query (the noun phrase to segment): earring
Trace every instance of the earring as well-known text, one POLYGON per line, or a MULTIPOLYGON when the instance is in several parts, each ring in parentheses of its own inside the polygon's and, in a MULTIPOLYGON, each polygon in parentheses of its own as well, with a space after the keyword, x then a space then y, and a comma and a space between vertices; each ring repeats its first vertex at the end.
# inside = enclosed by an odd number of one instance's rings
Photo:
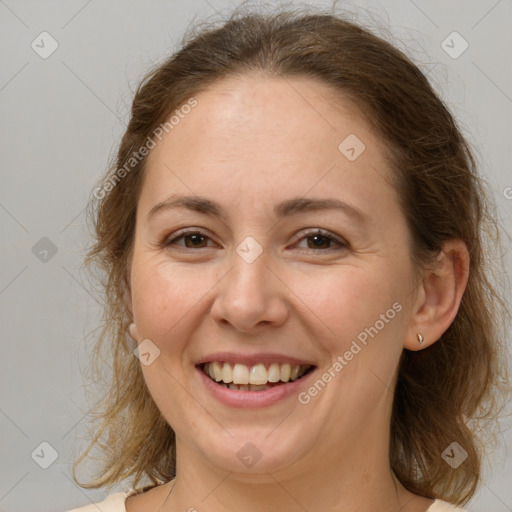
POLYGON ((420 345, 423 344, 424 338, 421 333, 418 332, 417 334, 417 338, 420 345))

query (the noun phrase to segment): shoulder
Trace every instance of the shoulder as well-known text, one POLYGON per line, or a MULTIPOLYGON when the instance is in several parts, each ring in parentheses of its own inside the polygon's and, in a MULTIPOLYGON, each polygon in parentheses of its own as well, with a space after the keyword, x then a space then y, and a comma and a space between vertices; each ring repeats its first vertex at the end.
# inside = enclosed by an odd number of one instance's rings
POLYGON ((93 503, 79 508, 75 508, 67 511, 68 512, 99 512, 97 511, 106 512, 126 512, 125 502, 128 497, 136 493, 132 488, 130 491, 124 492, 120 492, 113 494, 109 495, 106 499, 101 502, 93 503))
POLYGON ((430 506, 426 512, 465 512, 464 509, 458 507, 442 500, 436 499, 434 503, 430 506))

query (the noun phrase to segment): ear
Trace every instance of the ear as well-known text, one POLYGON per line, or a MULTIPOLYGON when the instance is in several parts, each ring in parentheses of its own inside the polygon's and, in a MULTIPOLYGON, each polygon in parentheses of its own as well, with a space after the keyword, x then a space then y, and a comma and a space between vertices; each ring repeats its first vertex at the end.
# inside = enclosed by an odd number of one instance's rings
POLYGON ((446 242, 437 258, 435 269, 430 268, 425 270, 413 313, 413 321, 409 327, 404 347, 409 350, 416 351, 428 347, 437 341, 453 322, 459 309, 460 303, 468 281, 470 257, 466 245, 461 239, 453 239, 446 242), (416 333, 421 333, 424 339, 423 344, 419 344, 416 333))
POLYGON ((131 295, 131 288, 130 283, 129 283, 127 278, 125 277, 123 281, 123 300, 126 307, 129 312, 132 319, 133 319, 133 307, 131 295))
POLYGON ((135 323, 131 323, 129 326, 129 333, 133 340, 137 342, 139 341, 139 337, 137 328, 135 323))
POLYGON ((128 329, 130 335, 134 340, 138 342, 138 333, 136 325, 133 321, 133 307, 131 295, 131 288, 129 283, 125 277, 124 283, 123 300, 132 320, 132 324, 131 322, 128 329))

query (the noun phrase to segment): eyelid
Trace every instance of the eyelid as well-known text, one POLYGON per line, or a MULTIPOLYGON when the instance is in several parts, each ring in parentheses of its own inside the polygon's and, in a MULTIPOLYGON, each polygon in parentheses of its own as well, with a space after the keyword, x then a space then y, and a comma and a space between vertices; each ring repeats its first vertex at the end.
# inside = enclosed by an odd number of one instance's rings
MULTIPOLYGON (((312 228, 308 229, 304 228, 307 231, 301 230, 293 236, 296 241, 301 241, 315 235, 321 236, 329 239, 333 241, 337 244, 338 248, 348 247, 349 244, 342 238, 328 231, 321 228, 312 228)), ((320 252, 327 252, 331 250, 335 250, 337 247, 331 247, 331 248, 317 251, 320 252)))
MULTIPOLYGON (((293 235, 294 242, 299 242, 312 236, 317 235, 322 236, 331 240, 336 243, 336 247, 331 247, 327 249, 320 249, 316 250, 312 249, 306 249, 300 248, 303 250, 323 253, 350 247, 349 246, 348 242, 342 238, 328 231, 321 228, 303 228, 293 235)), ((184 228, 173 233, 169 236, 165 238, 162 244, 165 247, 172 245, 178 240, 188 235, 197 234, 213 241, 211 236, 206 233, 202 228, 184 228)), ((191 248, 177 246, 185 250, 192 250, 205 249, 209 247, 191 248)))
MULTIPOLYGON (((213 241, 211 236, 205 232, 202 228, 183 228, 173 233, 165 238, 162 244, 164 246, 168 246, 172 244, 176 241, 188 235, 198 234, 199 235, 209 239, 213 241)), ((179 246, 188 251, 190 248, 179 246)), ((198 249, 203 249, 202 247, 198 249)))

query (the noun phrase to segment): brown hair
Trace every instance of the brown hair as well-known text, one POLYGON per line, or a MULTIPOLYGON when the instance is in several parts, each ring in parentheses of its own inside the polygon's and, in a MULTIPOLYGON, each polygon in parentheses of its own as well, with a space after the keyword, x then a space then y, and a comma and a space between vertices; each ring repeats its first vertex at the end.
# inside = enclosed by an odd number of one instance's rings
POLYGON ((146 75, 136 91, 129 122, 115 161, 106 175, 101 194, 96 193, 90 204, 96 239, 85 260, 102 271, 106 303, 102 330, 94 350, 96 365, 106 341, 112 367, 111 380, 103 398, 97 402, 94 415, 100 422, 88 447, 72 467, 76 482, 76 468, 95 446, 101 450, 104 463, 99 476, 90 484, 78 484, 85 488, 109 487, 132 476, 134 488, 143 477, 155 484, 171 480, 175 475, 175 439, 173 430, 164 419, 148 392, 133 345, 126 333, 131 320, 124 299, 127 288, 137 204, 147 157, 142 158, 126 172, 126 164, 178 107, 220 78, 257 70, 269 76, 303 76, 319 80, 355 102, 388 147, 402 208, 411 233, 411 257, 417 269, 429 264, 449 238, 463 239, 470 253, 470 276, 457 316, 440 340, 426 349, 415 352, 404 350, 400 363, 391 420, 390 464, 399 481, 413 493, 462 505, 472 498, 480 478, 485 428, 499 414, 499 398, 508 384, 503 345, 507 309, 492 280, 494 268, 491 249, 498 246, 498 224, 492 215, 484 183, 477 173, 475 160, 454 119, 417 66, 394 46, 359 26, 328 13, 304 13, 298 10, 268 14, 235 12, 221 27, 209 26, 185 40, 182 48, 146 75), (452 469, 440 455, 453 442, 459 443, 469 456, 457 469, 452 469))

